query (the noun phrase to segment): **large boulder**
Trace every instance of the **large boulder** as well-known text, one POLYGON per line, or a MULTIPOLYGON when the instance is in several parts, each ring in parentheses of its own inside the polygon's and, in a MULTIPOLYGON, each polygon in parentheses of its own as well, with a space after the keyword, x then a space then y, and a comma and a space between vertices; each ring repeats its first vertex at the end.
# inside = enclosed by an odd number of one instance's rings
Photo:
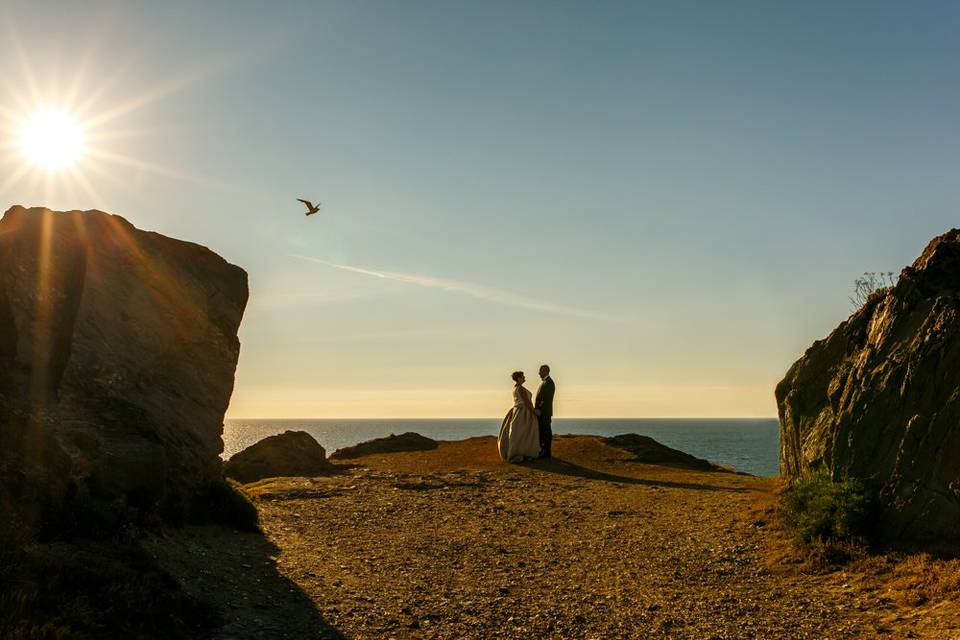
POLYGON ((94 502, 174 512, 183 511, 209 483, 220 477, 223 417, 232 392, 239 349, 237 333, 248 297, 247 274, 202 246, 139 230, 122 218, 97 211, 58 212, 14 206, 0 219, 0 508, 27 523, 53 522, 76 506, 94 502))
POLYGON ((225 476, 243 483, 250 483, 264 478, 292 476, 313 477, 330 473, 336 467, 327 461, 324 448, 306 431, 288 431, 281 434, 271 436, 259 441, 233 456, 225 463, 223 472, 225 476))
POLYGON ((787 373, 776 389, 781 434, 780 473, 794 479, 817 469, 827 470, 834 478, 851 477, 865 480, 879 491, 885 533, 892 538, 920 540, 955 539, 960 535, 960 314, 960 230, 955 229, 932 240, 912 266, 905 268, 895 286, 877 292, 824 340, 816 341, 787 373))

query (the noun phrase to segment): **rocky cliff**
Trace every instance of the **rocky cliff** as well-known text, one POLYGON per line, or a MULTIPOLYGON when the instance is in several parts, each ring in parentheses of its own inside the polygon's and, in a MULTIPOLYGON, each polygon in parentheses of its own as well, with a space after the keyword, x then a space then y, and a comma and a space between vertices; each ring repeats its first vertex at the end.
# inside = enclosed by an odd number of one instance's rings
POLYGON ((239 351, 237 332, 248 297, 246 272, 201 246, 138 230, 123 218, 97 211, 56 212, 15 206, 5 213, 0 228, 0 507, 28 523, 53 524, 75 504, 100 503, 181 513, 206 483, 219 477, 222 422, 231 394, 239 351))
POLYGON ((960 533, 960 278, 960 230, 955 229, 932 240, 914 264, 904 269, 895 286, 878 292, 825 339, 815 342, 787 373, 776 389, 781 435, 780 473, 789 477, 801 476, 816 468, 825 468, 836 478, 847 476, 865 479, 879 490, 886 534, 896 538, 922 540, 955 539, 960 533))

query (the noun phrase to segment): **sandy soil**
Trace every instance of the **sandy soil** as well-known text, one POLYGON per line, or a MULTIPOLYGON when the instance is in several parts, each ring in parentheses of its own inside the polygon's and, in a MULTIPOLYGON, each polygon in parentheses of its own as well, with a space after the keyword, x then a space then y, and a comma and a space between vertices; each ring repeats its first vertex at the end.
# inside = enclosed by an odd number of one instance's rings
POLYGON ((596 436, 558 437, 554 460, 515 465, 500 463, 492 437, 447 443, 432 451, 376 455, 353 460, 333 477, 273 479, 246 486, 260 509, 265 539, 196 529, 154 546, 164 562, 192 591, 217 599, 227 620, 221 638, 772 638, 960 638, 960 605, 948 598, 917 598, 914 580, 927 569, 898 574, 899 561, 883 556, 840 571, 806 574, 801 559, 791 555, 768 515, 774 481, 733 473, 693 471, 631 462, 629 453, 604 445, 596 436))

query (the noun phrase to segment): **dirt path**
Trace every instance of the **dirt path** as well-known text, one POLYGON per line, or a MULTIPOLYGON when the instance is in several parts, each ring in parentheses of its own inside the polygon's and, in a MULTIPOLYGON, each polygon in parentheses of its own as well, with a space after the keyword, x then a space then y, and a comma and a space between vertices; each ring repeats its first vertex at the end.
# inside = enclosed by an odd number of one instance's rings
POLYGON ((213 638, 265 640, 563 638, 688 638, 692 639, 899 638, 960 639, 960 560, 937 561, 926 556, 872 557, 839 571, 807 575, 762 506, 771 500, 772 481, 732 473, 700 472, 635 463, 627 452, 606 446, 595 436, 559 437, 554 445, 558 460, 520 465, 501 464, 490 437, 443 444, 434 451, 369 456, 341 465, 341 474, 320 478, 277 478, 246 486, 260 509, 264 534, 240 533, 216 527, 193 527, 144 541, 145 547, 188 593, 213 605, 223 623, 213 638))
POLYGON ((555 459, 518 466, 500 464, 491 438, 444 444, 435 451, 370 456, 337 477, 310 479, 281 479, 252 484, 267 536, 277 548, 277 569, 313 602, 320 619, 347 638, 785 638, 952 637, 957 607, 942 611, 932 632, 927 617, 899 608, 864 579, 852 586, 846 574, 802 575, 770 569, 770 534, 744 516, 759 497, 770 494, 771 481, 736 474, 692 472, 629 462, 629 453, 602 445, 596 437, 558 438, 555 459))

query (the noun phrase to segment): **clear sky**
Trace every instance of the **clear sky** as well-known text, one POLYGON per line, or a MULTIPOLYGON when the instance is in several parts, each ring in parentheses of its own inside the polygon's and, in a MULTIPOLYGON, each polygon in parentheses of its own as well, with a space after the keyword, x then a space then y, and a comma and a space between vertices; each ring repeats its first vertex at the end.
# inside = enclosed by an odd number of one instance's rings
POLYGON ((0 204, 108 210, 146 229, 205 244, 250 273, 251 299, 241 330, 242 350, 229 417, 496 416, 509 408, 511 370, 554 366, 559 416, 775 416, 774 386, 802 351, 848 315, 852 280, 864 271, 899 271, 931 237, 957 225, 960 158, 960 6, 953 2, 282 2, 6 2, 0 3, 0 204), (42 105, 64 110, 86 125, 87 151, 70 170, 51 175, 26 164, 16 138, 22 121, 42 105), (306 219, 297 196, 324 202, 321 213, 306 219))

